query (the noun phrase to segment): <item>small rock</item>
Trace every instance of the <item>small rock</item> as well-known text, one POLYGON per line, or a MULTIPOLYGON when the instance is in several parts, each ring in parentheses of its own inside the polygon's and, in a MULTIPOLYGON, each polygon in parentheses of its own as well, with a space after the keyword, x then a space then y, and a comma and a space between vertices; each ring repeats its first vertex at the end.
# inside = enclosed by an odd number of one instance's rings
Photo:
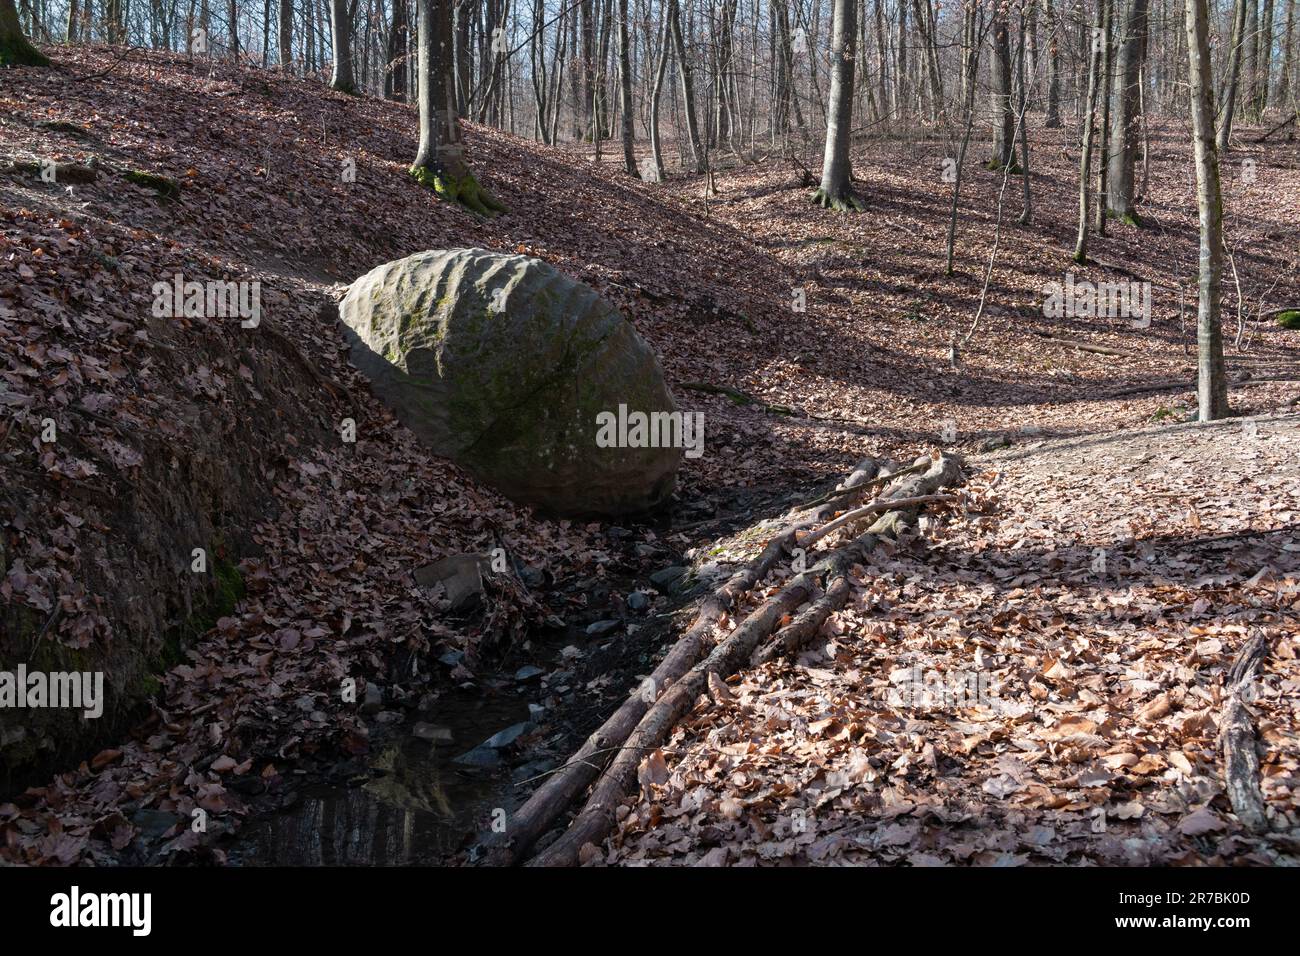
POLYGON ((147 839, 159 839, 182 818, 172 813, 156 810, 139 810, 131 818, 131 822, 140 829, 141 835, 147 839))
POLYGON ((616 540, 624 539, 631 536, 631 532, 624 528, 616 526, 611 526, 606 531, 607 537, 616 540))
POLYGON ((461 663, 464 656, 463 651, 448 651, 440 656, 438 660, 442 663, 450 667, 454 667, 461 663))
POLYGON ((600 638, 608 635, 620 629, 622 625, 620 621, 607 619, 594 622, 586 628, 586 634, 592 638, 600 638))
POLYGON ((453 739, 452 731, 448 727, 436 725, 421 721, 415 723, 411 730, 413 736, 426 741, 436 743, 451 743, 453 739))
POLYGON ((669 592, 675 589, 683 581, 687 574, 687 569, 680 566, 672 566, 656 572, 650 575, 650 581, 660 592, 669 592))
POLYGON ((526 665, 517 670, 513 678, 517 681, 525 681, 541 675, 545 673, 544 669, 533 665, 526 665))
POLYGON ((479 746, 453 759, 453 763, 465 766, 489 769, 500 765, 502 759, 495 750, 484 746, 479 746))
POLYGON ((418 585, 427 589, 440 584, 451 604, 451 612, 462 613, 474 609, 481 602, 484 591, 483 574, 486 562, 480 554, 455 554, 415 570, 413 574, 418 585))
POLYGON ((546 708, 540 704, 532 703, 528 705, 530 717, 533 721, 538 721, 546 713, 546 708))
POLYGON ((538 590, 546 587, 546 575, 543 570, 531 567, 524 567, 519 572, 519 579, 531 590, 538 590))
POLYGON ((516 723, 485 740, 480 746, 495 749, 502 749, 512 744, 525 734, 532 730, 534 726, 531 721, 516 723))
POLYGON ((651 603, 648 595, 640 591, 630 592, 626 599, 627 607, 631 610, 637 612, 645 610, 651 603))
POLYGON ((376 714, 381 710, 383 703, 383 695, 382 691, 376 683, 367 682, 362 705, 362 712, 366 714, 376 714))
POLYGON ((649 558, 654 556, 659 550, 652 545, 643 543, 637 543, 634 548, 635 554, 641 558, 649 558))

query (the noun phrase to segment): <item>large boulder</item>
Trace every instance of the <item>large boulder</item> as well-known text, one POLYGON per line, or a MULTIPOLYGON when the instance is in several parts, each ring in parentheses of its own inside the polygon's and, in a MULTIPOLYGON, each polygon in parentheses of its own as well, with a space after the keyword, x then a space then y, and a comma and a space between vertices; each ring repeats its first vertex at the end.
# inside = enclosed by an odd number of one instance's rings
POLYGON ((353 282, 340 306, 355 366, 369 378, 376 393, 427 444, 514 500, 563 516, 614 515, 653 509, 671 494, 683 450, 675 447, 600 447, 597 440, 600 413, 676 411, 654 352, 619 312, 592 290, 537 259, 476 249, 426 251, 380 266, 353 282))

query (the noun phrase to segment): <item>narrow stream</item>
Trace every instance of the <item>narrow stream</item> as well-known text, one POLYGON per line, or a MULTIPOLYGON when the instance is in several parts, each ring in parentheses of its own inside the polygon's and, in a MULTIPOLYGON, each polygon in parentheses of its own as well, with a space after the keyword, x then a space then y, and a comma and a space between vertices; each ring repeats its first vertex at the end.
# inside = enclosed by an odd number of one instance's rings
POLYGON ((294 807, 275 813, 247 820, 227 858, 235 866, 437 865, 463 846, 468 836, 487 830, 494 807, 512 809, 522 788, 513 787, 511 767, 504 761, 494 767, 471 766, 454 761, 496 733, 529 719, 527 699, 522 693, 486 697, 480 693, 464 693, 445 699, 437 711, 393 727, 390 739, 372 752, 368 765, 376 773, 370 780, 352 785, 312 784, 303 788, 294 807))

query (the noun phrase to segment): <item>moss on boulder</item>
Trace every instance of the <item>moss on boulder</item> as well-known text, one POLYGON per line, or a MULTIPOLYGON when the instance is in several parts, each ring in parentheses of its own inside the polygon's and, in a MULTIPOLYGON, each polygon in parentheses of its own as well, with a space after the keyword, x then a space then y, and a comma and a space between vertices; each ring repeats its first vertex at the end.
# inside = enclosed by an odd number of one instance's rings
POLYGON ((565 515, 613 515, 653 509, 670 495, 682 454, 680 447, 601 447, 597 440, 600 413, 676 411, 655 354, 621 315, 594 291, 539 260, 476 249, 425 252, 385 264, 355 281, 340 305, 356 365, 403 422, 432 447, 515 500, 565 515))

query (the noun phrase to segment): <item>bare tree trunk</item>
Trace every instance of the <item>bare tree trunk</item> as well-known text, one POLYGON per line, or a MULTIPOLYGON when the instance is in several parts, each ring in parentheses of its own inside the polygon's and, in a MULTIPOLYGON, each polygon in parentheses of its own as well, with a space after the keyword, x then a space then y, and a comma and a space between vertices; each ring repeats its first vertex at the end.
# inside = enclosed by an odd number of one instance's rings
POLYGON ((1259 0, 1247 0, 1245 13, 1246 41, 1244 52, 1243 75, 1244 81, 1243 86, 1241 108, 1246 119, 1253 120, 1257 118, 1255 111, 1259 82, 1258 70, 1260 61, 1259 8, 1259 0))
POLYGON ((1186 0, 1186 24, 1189 54, 1189 84, 1194 142, 1200 236, 1198 318, 1198 387, 1199 421, 1222 419, 1229 413, 1220 322, 1220 286, 1222 270, 1222 205, 1217 148, 1214 141, 1214 115, 1210 56, 1208 0, 1186 0))
POLYGON ((852 47, 856 32, 856 0, 833 0, 831 85, 829 95, 826 136, 821 184, 813 200, 824 207, 842 211, 861 211, 862 205, 852 192, 850 150, 851 141, 854 74, 855 65, 852 47))
POLYGON ((1019 38, 1017 58, 1019 97, 1016 125, 1021 153, 1021 168, 1023 205, 1019 223, 1025 226, 1032 221, 1032 192, 1029 161, 1029 147, 1027 133, 1028 86, 1027 65, 1027 19, 1023 5, 1019 12, 1019 38))
POLYGON ((1263 0, 1259 65, 1259 80, 1255 100, 1255 116, 1262 116, 1269 104, 1273 56, 1274 4, 1273 0, 1263 0))
POLYGON ((618 78, 620 90, 620 118, 622 149, 626 173, 636 175, 637 171, 634 148, 633 97, 629 44, 628 0, 618 0, 618 78))
POLYGON ((417 76, 419 115, 419 145, 410 173, 418 182, 435 190, 440 197, 458 202, 480 215, 487 216, 504 209, 478 183, 465 162, 455 106, 454 51, 451 0, 418 0, 418 61, 417 76))
POLYGON ((652 159, 654 168, 653 173, 656 180, 662 180, 666 174, 663 164, 660 134, 659 110, 670 45, 668 18, 666 16, 660 34, 659 55, 655 71, 651 95, 649 123, 652 159))
MULTIPOLYGON (((1231 135, 1242 67, 1242 58, 1246 25, 1246 0, 1236 0, 1234 8, 1234 20, 1228 66, 1228 78, 1222 105, 1216 144, 1218 153, 1227 152, 1231 135)), ((1189 6, 1188 15, 1190 24, 1191 10, 1189 6)), ((1189 43, 1191 38, 1189 31, 1189 43)))
POLYGON ((49 66, 49 61, 27 38, 23 32, 14 0, 0 0, 0 67, 13 66, 49 66))
POLYGON ((1014 165, 1014 117, 1012 105, 1011 77, 1012 73, 1009 33, 1009 18, 1007 8, 999 2, 994 12, 992 41, 994 54, 992 65, 992 86, 991 101, 993 116, 993 155, 988 168, 996 170, 1014 165))
POLYGON ((78 0, 70 0, 68 14, 66 32, 67 42, 72 43, 77 42, 77 31, 80 15, 80 6, 78 0))
POLYGON ((355 84, 352 51, 352 25, 348 7, 348 0, 330 0, 331 36, 333 51, 333 67, 330 88, 348 94, 353 94, 357 92, 355 84))
POLYGON ((692 72, 687 50, 682 34, 678 0, 669 0, 667 13, 676 62, 677 69, 682 81, 682 90, 688 137, 690 142, 696 174, 704 173, 704 155, 701 145, 694 100, 692 72))
POLYGON ((1288 0, 1283 55, 1275 101, 1285 109, 1291 90, 1291 75, 1293 68, 1293 47, 1294 17, 1297 0, 1288 0))
POLYGON ((1096 216, 1096 230, 1099 236, 1105 236, 1107 227, 1106 208, 1106 198, 1108 194, 1109 154, 1111 131, 1111 92, 1114 87, 1114 25, 1116 0, 1106 0, 1102 36, 1102 60, 1099 93, 1101 108, 1098 142, 1103 152, 1098 164, 1098 174, 1096 216))
POLYGON ((1102 48, 1104 44, 1104 25, 1108 0, 1099 0, 1098 19, 1091 36, 1091 55, 1088 76, 1088 90, 1082 123, 1079 187, 1079 216, 1074 261, 1082 264, 1087 262, 1087 244, 1090 220, 1090 207, 1091 163, 1093 148, 1095 120, 1101 78, 1102 48))
POLYGON ((1045 13, 1047 21, 1048 39, 1047 80, 1047 100, 1044 124, 1046 128, 1058 128, 1062 125, 1059 113, 1060 83, 1060 56, 1059 25, 1054 7, 1053 0, 1045 0, 1045 13))
POLYGON ((393 0, 393 18, 386 47, 385 97, 403 103, 406 98, 406 85, 405 54, 408 36, 407 0, 393 0))
POLYGON ((292 0, 279 0, 279 26, 278 37, 279 59, 281 69, 287 72, 291 70, 292 66, 293 5, 292 0))
POLYGON ((1134 174, 1140 119, 1140 92, 1141 70, 1147 47, 1147 0, 1131 0, 1123 24, 1123 31, 1118 40, 1118 57, 1113 95, 1112 119, 1108 160, 1107 215, 1135 225, 1140 222, 1135 209, 1135 189, 1134 174))

